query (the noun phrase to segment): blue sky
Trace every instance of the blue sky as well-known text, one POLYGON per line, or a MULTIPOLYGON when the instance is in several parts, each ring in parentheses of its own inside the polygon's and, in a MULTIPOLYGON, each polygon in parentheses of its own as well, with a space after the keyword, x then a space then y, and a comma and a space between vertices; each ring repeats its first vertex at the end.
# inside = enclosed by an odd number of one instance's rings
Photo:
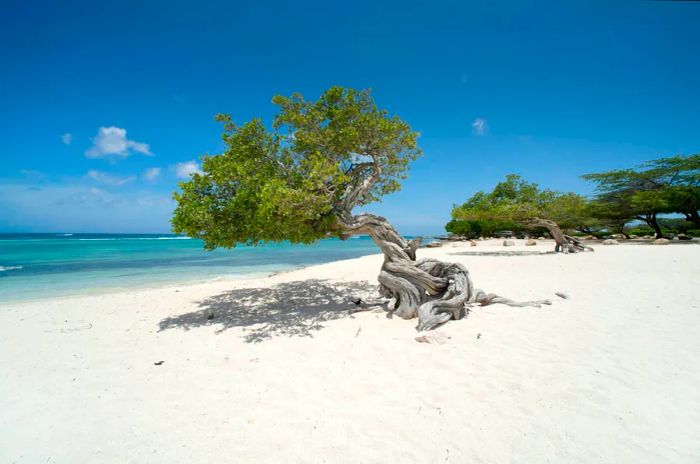
POLYGON ((405 119, 420 132, 424 157, 415 163, 403 190, 368 209, 387 216, 405 233, 440 233, 452 206, 514 172, 549 188, 590 193, 592 187, 577 177, 584 173, 628 166, 659 156, 700 152, 700 2, 437 2, 280 2, 275 5, 259 2, 70 2, 4 1, 0 24, 0 231, 127 232, 167 232, 173 203, 170 199, 179 177, 186 177, 202 154, 221 151, 220 127, 212 118, 216 112, 230 112, 239 123, 259 115, 269 121, 274 111, 271 96, 297 91, 314 98, 331 85, 372 88, 378 104, 405 119))

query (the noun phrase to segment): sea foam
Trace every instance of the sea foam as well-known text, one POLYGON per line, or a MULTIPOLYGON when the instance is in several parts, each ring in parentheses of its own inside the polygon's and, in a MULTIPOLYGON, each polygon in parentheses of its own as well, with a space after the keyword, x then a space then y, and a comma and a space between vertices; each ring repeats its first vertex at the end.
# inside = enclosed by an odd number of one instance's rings
POLYGON ((21 266, 0 266, 0 272, 15 270, 18 270, 24 268, 21 266))

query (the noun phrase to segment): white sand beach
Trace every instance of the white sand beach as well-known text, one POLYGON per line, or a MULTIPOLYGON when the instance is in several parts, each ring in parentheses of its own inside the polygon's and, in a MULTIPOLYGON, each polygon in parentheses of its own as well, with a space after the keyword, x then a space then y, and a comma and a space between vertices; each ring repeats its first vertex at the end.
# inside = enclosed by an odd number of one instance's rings
MULTIPOLYGON (((0 463, 155 463, 278 462, 379 463, 395 462, 522 463, 700 463, 700 245, 594 245, 597 252, 572 255, 482 256, 464 253, 506 250, 496 240, 471 248, 462 243, 441 248, 420 250, 418 255, 465 263, 477 287, 518 300, 552 298, 553 305, 540 308, 475 307, 464 320, 450 322, 438 329, 451 337, 444 345, 416 343, 415 320, 388 319, 383 312, 348 313, 353 295, 372 299, 382 256, 378 255, 321 265, 256 280, 220 280, 202 284, 0 305, 0 463), (554 296, 563 291, 570 299, 554 296)), ((551 241, 526 248, 521 240, 507 251, 550 251, 551 241)))

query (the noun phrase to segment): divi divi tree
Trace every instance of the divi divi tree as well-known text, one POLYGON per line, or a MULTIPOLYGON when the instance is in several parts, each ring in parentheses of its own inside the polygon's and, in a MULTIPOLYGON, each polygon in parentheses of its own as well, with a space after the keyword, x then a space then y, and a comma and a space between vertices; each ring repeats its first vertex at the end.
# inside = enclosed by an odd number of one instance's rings
POLYGON ((463 317, 467 304, 474 301, 483 304, 498 302, 514 305, 538 304, 534 302, 519 303, 474 289, 467 270, 460 264, 443 262, 433 259, 415 259, 420 239, 406 240, 385 218, 368 213, 355 214, 354 210, 400 189, 400 180, 406 178, 409 163, 422 155, 417 143, 417 133, 403 120, 377 107, 368 91, 331 87, 316 101, 306 101, 299 93, 289 97, 275 96, 272 101, 279 109, 269 130, 259 118, 237 126, 229 115, 218 115, 217 119, 224 124, 223 139, 227 148, 223 153, 202 158, 202 171, 181 184, 181 192, 173 194, 178 204, 172 221, 175 232, 202 239, 207 249, 265 242, 311 243, 325 237, 346 238, 355 234, 368 234, 384 254, 384 260, 378 278, 382 295, 387 298, 387 310, 403 318, 419 317, 418 330, 430 329, 449 320, 463 317))

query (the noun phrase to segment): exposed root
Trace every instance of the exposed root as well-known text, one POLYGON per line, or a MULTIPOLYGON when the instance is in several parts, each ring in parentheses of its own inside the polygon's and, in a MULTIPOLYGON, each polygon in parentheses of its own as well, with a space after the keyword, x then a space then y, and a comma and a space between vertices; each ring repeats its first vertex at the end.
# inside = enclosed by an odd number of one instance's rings
POLYGON ((555 252, 574 253, 585 251, 594 251, 594 249, 584 244, 579 240, 563 233, 560 227, 554 222, 550 220, 538 218, 535 218, 527 222, 528 227, 543 227, 547 229, 556 243, 555 248, 555 252))
MULTIPOLYGON (((483 306, 498 303, 516 307, 550 305, 550 300, 543 300, 519 302, 493 294, 489 294, 474 288, 468 271, 462 264, 444 262, 433 259, 416 260, 415 252, 420 240, 416 239, 409 241, 402 238, 385 218, 364 213, 363 215, 341 218, 341 224, 344 229, 352 233, 368 233, 383 252, 385 260, 378 278, 381 295, 388 298, 386 308, 388 317, 395 315, 405 319, 418 318, 417 331, 432 330, 448 321, 464 318, 468 305, 477 303, 483 306)), ((375 309, 378 305, 370 305, 358 300, 357 307, 350 310, 351 313, 375 309)))
POLYGON ((513 307, 541 307, 541 305, 550 305, 553 303, 549 299, 526 301, 516 301, 492 293, 488 294, 479 290, 475 302, 480 304, 481 306, 485 306, 498 303, 513 307))
POLYGON ((570 252, 589 251, 595 251, 593 248, 584 244, 579 240, 575 238, 568 235, 564 235, 564 239, 568 242, 567 245, 570 252))

